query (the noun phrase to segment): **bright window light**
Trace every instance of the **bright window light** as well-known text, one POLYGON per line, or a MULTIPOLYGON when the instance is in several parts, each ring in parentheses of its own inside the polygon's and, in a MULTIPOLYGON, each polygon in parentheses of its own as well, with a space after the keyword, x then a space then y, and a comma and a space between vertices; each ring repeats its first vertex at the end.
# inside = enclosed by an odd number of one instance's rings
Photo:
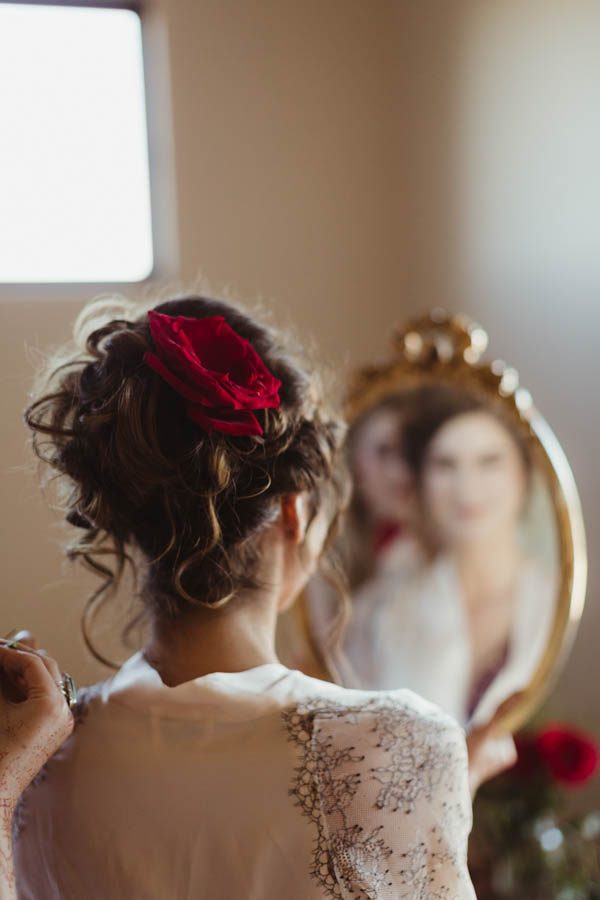
POLYGON ((133 282, 145 279, 153 269, 150 192, 140 16, 129 10, 0 3, 0 282, 133 282))

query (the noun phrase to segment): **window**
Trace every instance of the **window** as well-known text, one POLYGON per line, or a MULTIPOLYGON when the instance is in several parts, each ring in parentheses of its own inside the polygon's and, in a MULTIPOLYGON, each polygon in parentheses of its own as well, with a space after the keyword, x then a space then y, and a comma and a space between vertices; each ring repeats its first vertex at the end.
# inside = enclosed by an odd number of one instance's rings
POLYGON ((0 282, 133 282, 145 279, 153 269, 152 232, 141 27, 138 13, 125 9, 0 3, 0 282))

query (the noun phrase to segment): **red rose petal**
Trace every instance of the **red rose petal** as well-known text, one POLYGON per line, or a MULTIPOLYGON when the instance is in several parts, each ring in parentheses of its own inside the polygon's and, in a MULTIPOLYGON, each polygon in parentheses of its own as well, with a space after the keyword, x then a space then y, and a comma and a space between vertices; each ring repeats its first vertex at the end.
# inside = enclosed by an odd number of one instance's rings
POLYGON ((147 352, 143 360, 178 393, 188 401, 188 414, 196 423, 209 430, 218 430, 231 434, 262 434, 262 427, 251 411, 280 407, 279 389, 282 383, 271 374, 250 343, 230 328, 223 316, 213 316, 200 319, 182 316, 170 316, 150 310, 148 317, 156 353, 147 352))
POLYGON ((550 772, 557 781, 566 784, 581 784, 588 780, 596 771, 598 763, 598 750, 594 741, 583 733, 567 727, 556 725, 547 726, 537 737, 537 744, 541 754, 550 772))

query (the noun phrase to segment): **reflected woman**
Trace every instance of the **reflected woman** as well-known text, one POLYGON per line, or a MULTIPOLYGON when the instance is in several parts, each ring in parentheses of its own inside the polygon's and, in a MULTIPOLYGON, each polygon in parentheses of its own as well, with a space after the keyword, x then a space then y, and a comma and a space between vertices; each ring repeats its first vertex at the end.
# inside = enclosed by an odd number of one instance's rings
MULTIPOLYGON (((148 631, 146 645, 109 680, 84 692, 76 730, 27 791, 15 819, 17 880, 20 900, 81 900, 85 898, 288 898, 449 896, 471 900, 474 896, 466 866, 466 845, 471 813, 464 734, 450 717, 409 691, 366 693, 315 680, 281 665, 274 650, 276 620, 305 586, 333 529, 347 490, 339 457, 343 426, 325 405, 317 376, 308 372, 279 335, 239 309, 220 301, 191 297, 163 303, 149 313, 129 306, 116 311, 93 305, 78 322, 76 352, 51 363, 49 378, 26 413, 39 453, 62 483, 67 519, 82 531, 70 549, 116 584, 130 555, 136 561, 148 631)), ((482 736, 472 743, 471 785, 510 762, 510 754, 487 760, 482 736)), ((8 747, 15 737, 0 732, 8 747)))
POLYGON ((385 398, 356 421, 349 429, 347 441, 347 452, 353 484, 353 493, 345 524, 344 534, 346 562, 350 589, 354 592, 376 571, 389 568, 411 572, 420 554, 415 534, 415 497, 413 477, 402 453, 402 430, 410 404, 410 393, 400 393, 385 398))
MULTIPOLYGON (((555 579, 548 566, 528 554, 523 536, 523 523, 532 490, 533 472, 529 449, 521 435, 501 413, 491 409, 489 403, 465 391, 440 385, 420 389, 403 430, 403 450, 415 481, 422 524, 432 555, 408 585, 396 592, 377 643, 378 677, 368 687, 408 686, 436 702, 463 723, 486 721, 506 697, 526 686, 546 646, 554 615, 555 579)), ((382 585, 371 585, 373 601, 382 585)))
POLYGON ((380 602, 374 603, 368 587, 374 579, 381 583, 389 579, 394 590, 411 577, 422 558, 420 543, 416 533, 416 501, 413 476, 403 457, 401 444, 403 424, 410 406, 410 392, 399 392, 385 397, 355 421, 349 428, 345 448, 347 461, 352 479, 352 494, 342 533, 336 542, 338 565, 343 571, 349 598, 349 607, 340 622, 339 592, 320 574, 309 582, 306 594, 312 638, 327 666, 348 686, 357 680, 349 660, 363 660, 361 677, 370 683, 373 679, 365 669, 374 662, 372 652, 373 642, 380 629, 379 620, 385 613, 387 592, 379 591, 380 602))

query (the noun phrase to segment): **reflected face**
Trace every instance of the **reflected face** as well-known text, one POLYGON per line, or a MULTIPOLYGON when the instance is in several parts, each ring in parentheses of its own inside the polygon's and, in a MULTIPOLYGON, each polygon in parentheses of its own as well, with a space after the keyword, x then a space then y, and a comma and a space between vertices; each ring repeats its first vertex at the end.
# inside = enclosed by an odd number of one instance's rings
POLYGON ((527 488, 525 467, 519 449, 509 431, 491 414, 483 410, 456 416, 441 427, 430 443, 422 472, 422 497, 425 517, 439 539, 446 547, 491 536, 506 527, 516 528, 522 512, 527 488))
POLYGON ((353 475, 357 489, 371 517, 377 521, 397 523, 404 523, 411 517, 413 497, 413 479, 401 453, 401 419, 397 411, 381 410, 372 413, 359 429, 355 439, 353 454, 353 475))

